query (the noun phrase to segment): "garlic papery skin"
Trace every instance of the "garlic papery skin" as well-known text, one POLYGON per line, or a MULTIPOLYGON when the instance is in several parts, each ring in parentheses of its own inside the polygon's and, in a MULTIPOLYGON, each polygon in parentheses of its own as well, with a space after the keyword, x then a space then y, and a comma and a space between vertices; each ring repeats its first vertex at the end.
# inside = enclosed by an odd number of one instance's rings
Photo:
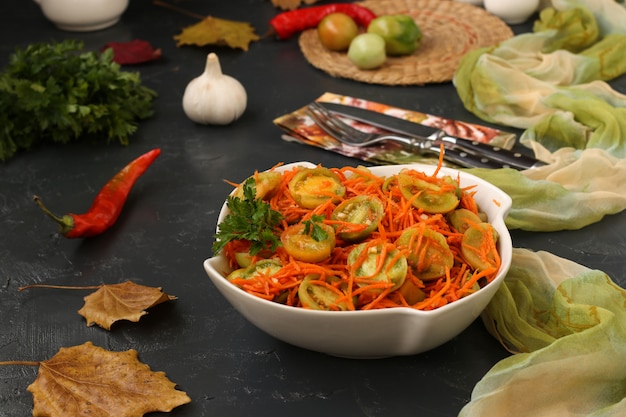
POLYGON ((197 123, 223 125, 229 124, 238 119, 245 111, 247 104, 247 94, 241 83, 233 77, 223 74, 219 60, 215 53, 210 53, 207 57, 205 69, 203 73, 189 82, 183 96, 183 109, 188 118, 197 123))

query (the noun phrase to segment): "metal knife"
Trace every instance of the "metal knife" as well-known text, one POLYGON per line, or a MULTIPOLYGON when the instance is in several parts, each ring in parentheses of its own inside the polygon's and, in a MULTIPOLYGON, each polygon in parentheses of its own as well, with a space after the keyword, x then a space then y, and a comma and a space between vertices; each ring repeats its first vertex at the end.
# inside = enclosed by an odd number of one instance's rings
POLYGON ((317 102, 333 113, 393 132, 423 139, 429 139, 436 143, 443 143, 447 146, 477 155, 484 155, 498 160, 505 166, 520 169, 527 169, 545 165, 545 163, 533 157, 517 152, 466 139, 456 137, 449 135, 443 130, 385 114, 364 108, 329 102, 317 102))

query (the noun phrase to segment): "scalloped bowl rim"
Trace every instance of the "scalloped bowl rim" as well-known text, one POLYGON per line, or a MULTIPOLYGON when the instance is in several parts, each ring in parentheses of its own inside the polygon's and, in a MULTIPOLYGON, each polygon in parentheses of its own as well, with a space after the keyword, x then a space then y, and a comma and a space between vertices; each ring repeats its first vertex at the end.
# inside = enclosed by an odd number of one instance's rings
MULTIPOLYGON (((480 209, 489 213, 489 221, 499 234, 499 251, 501 259, 501 267, 493 281, 477 292, 443 306, 427 311, 403 307, 373 310, 343 311, 332 311, 312 310, 285 305, 254 296, 227 281, 222 271, 226 271, 227 263, 222 254, 205 260, 203 264, 206 272, 223 296, 246 318, 256 326, 273 336, 288 343, 308 349, 343 357, 364 358, 381 357, 416 354, 433 348, 446 342, 468 327, 480 314, 494 295, 507 273, 510 266, 512 255, 512 244, 510 234, 504 222, 506 216, 512 204, 511 198, 500 189, 482 179, 463 171, 445 167, 440 167, 438 175, 446 175, 459 176, 462 188, 472 183, 477 186, 477 201, 481 200, 480 191, 489 191, 490 203, 493 207, 485 207, 485 201, 479 202, 480 209), (349 341, 344 347, 326 346, 316 342, 314 338, 304 341, 285 333, 280 327, 285 324, 269 323, 257 313, 262 312, 296 321, 303 320, 317 322, 332 321, 334 327, 340 327, 345 324, 354 324, 354 320, 389 319, 389 317, 410 317, 412 321, 427 319, 437 322, 446 321, 444 317, 466 309, 470 310, 465 315, 465 323, 441 339, 423 343, 414 342, 399 348, 390 348, 388 352, 380 348, 376 349, 360 348, 355 351, 351 350, 349 341)), ((420 164, 405 164, 368 167, 372 172, 381 176, 387 176, 406 168, 419 170, 429 174, 435 171, 436 166, 420 164)), ((297 162, 280 166, 277 170, 281 171, 291 169, 297 166, 310 167, 318 166, 309 162, 297 162)), ((218 225, 222 222, 228 211, 224 202, 218 218, 218 225)))

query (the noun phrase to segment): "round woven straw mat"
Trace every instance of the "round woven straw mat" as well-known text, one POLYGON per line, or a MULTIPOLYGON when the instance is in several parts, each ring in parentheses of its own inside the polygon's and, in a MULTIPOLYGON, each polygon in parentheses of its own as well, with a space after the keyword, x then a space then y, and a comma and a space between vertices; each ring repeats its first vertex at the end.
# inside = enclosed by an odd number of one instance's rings
POLYGON ((513 36, 512 30, 502 20, 479 7, 464 3, 448 0, 370 0, 358 3, 370 9, 378 15, 399 14, 407 14, 413 17, 423 33, 423 38, 420 46, 413 54, 399 57, 389 57, 382 67, 372 70, 360 70, 349 60, 346 53, 330 51, 321 44, 314 28, 302 33, 299 39, 299 45, 305 57, 311 65, 335 77, 346 78, 373 84, 392 85, 418 85, 451 81, 463 55, 474 49, 494 45, 513 36))

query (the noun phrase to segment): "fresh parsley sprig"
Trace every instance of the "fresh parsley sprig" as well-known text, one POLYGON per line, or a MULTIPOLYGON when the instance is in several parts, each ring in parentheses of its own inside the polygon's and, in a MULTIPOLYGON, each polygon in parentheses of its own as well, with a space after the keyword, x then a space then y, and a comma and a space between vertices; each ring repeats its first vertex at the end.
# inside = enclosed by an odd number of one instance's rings
POLYGON ((250 255, 255 255, 265 249, 276 250, 281 244, 279 236, 275 232, 283 218, 281 213, 272 209, 268 202, 256 198, 256 183, 253 177, 246 179, 243 185, 243 198, 231 196, 227 199, 227 207, 230 212, 218 226, 218 231, 215 235, 215 241, 213 247, 213 253, 218 254, 228 242, 235 240, 249 240, 251 244, 249 251, 250 255))
POLYGON ((328 233, 320 226, 325 218, 324 216, 320 215, 312 215, 310 220, 303 221, 304 227, 304 233, 311 236, 315 241, 319 242, 328 239, 328 233))
POLYGON ((137 120, 147 118, 153 114, 152 102, 157 93, 141 84, 140 73, 121 71, 120 66, 113 61, 113 50, 109 49, 102 53, 82 51, 83 43, 75 40, 67 40, 57 43, 32 44, 23 49, 17 49, 10 59, 9 64, 0 75, 0 161, 4 161, 14 156, 18 151, 27 149, 41 142, 67 143, 73 141, 99 141, 107 143, 117 141, 124 145, 128 144, 130 135, 137 131, 137 120))

